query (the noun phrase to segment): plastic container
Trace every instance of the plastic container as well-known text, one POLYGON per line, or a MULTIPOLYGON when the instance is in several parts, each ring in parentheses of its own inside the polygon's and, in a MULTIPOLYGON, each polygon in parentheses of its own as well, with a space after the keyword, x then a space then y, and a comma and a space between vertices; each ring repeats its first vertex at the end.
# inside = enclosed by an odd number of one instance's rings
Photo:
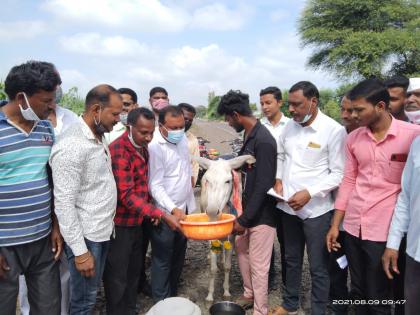
POLYGON ((180 223, 183 229, 184 234, 188 239, 197 240, 215 240, 224 238, 231 234, 233 229, 233 223, 235 219, 235 215, 222 213, 220 220, 210 222, 208 216, 204 213, 199 214, 195 214, 187 215, 186 219, 181 221, 180 223))

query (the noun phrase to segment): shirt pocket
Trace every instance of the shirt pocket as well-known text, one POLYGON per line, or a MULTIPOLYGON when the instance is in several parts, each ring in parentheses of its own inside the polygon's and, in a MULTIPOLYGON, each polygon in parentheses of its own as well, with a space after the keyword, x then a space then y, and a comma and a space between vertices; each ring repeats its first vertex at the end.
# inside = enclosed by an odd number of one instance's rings
POLYGON ((315 166, 319 164, 323 157, 323 152, 322 148, 314 148, 306 146, 307 147, 301 147, 300 149, 302 161, 303 164, 310 166, 315 166))
POLYGON ((391 183, 396 184, 401 184, 401 180, 402 174, 405 164, 405 162, 394 161, 390 161, 387 163, 385 163, 385 167, 384 171, 385 179, 386 180, 391 183))

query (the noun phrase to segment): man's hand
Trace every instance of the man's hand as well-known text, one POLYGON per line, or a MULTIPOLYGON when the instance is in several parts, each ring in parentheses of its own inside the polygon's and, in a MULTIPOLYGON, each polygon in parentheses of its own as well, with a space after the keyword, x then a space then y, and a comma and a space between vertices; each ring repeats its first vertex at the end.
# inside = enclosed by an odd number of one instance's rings
POLYGON ((338 241, 337 243, 337 239, 339 235, 339 229, 336 227, 332 226, 329 230, 326 236, 326 243, 328 251, 329 252, 331 253, 331 251, 338 251, 339 248, 341 248, 341 245, 338 241))
POLYGON ((9 268, 6 258, 2 255, 0 253, 0 279, 5 279, 6 277, 6 272, 10 270, 10 266, 9 268))
POLYGON ((245 232, 246 228, 241 225, 240 224, 236 219, 234 222, 234 224, 232 234, 236 234, 241 235, 245 232))
POLYGON ((92 255, 89 250, 87 253, 75 257, 75 265, 77 270, 85 277, 93 277, 95 274, 95 263, 93 255, 92 255))
POLYGON ((183 220, 187 217, 186 216, 183 210, 182 210, 178 208, 174 208, 171 212, 171 214, 175 216, 178 220, 183 220))
POLYGON ((311 198, 311 197, 308 191, 307 190, 304 190, 297 192, 292 196, 291 196, 287 202, 290 207, 294 210, 297 211, 299 210, 308 203, 311 198))
POLYGON ((162 218, 171 229, 172 230, 177 230, 181 232, 182 232, 182 228, 179 222, 180 220, 176 217, 173 215, 172 215, 165 212, 164 213, 162 216, 162 218))
POLYGON ((283 196, 283 188, 282 181, 280 179, 276 179, 276 181, 274 187, 273 187, 275 192, 280 195, 283 196))
POLYGON ((384 253, 382 257, 382 262, 383 268, 386 274, 389 279, 393 279, 393 276, 391 270, 396 274, 400 274, 397 263, 398 257, 398 251, 394 249, 386 248, 384 253))
POLYGON ((60 232, 58 222, 55 220, 53 220, 51 236, 52 248, 52 252, 55 253, 54 258, 57 261, 59 259, 63 249, 63 239, 60 232))

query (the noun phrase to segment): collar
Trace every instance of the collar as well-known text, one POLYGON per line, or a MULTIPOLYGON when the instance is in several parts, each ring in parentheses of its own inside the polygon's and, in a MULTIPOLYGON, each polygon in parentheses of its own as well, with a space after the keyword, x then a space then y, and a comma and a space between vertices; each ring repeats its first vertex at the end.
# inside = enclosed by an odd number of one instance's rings
POLYGON ((304 128, 310 128, 314 130, 314 131, 318 131, 322 126, 322 120, 323 120, 325 115, 323 114, 319 108, 317 108, 317 115, 310 125, 304 127, 299 123, 295 121, 294 121, 299 127, 304 128))
POLYGON ((127 128, 123 123, 119 122, 113 127, 113 131, 118 131, 127 130, 127 128))
POLYGON ((246 142, 250 139, 255 137, 256 134, 261 127, 262 125, 260 121, 258 119, 255 125, 249 134, 246 140, 246 142))
MULTIPOLYGON (((389 114, 391 118, 391 124, 384 137, 380 142, 384 141, 388 136, 397 136, 399 128, 399 121, 396 119, 390 114, 389 114)), ((364 127, 365 129, 366 134, 372 139, 375 141, 377 141, 374 137, 371 131, 368 127, 364 127)))
POLYGON ((168 142, 167 142, 165 138, 162 135, 160 131, 159 126, 156 126, 154 134, 154 136, 158 142, 158 143, 163 144, 170 143, 168 142))
MULTIPOLYGON (((121 146, 125 148, 129 153, 135 154, 139 154, 139 153, 138 149, 135 148, 131 142, 128 136, 129 134, 128 130, 124 132, 116 141, 120 141, 121 146)), ((142 152, 140 155, 145 154, 143 153, 148 150, 142 147, 142 152)))
POLYGON ((83 118, 83 116, 81 116, 80 115, 79 120, 81 123, 81 129, 83 134, 86 138, 90 140, 94 140, 99 142, 90 128, 86 123, 83 118))
POLYGON ((275 125, 274 125, 269 121, 267 117, 264 117, 260 119, 260 122, 264 125, 269 125, 275 127, 281 126, 286 124, 287 117, 282 112, 281 118, 277 124, 275 125))

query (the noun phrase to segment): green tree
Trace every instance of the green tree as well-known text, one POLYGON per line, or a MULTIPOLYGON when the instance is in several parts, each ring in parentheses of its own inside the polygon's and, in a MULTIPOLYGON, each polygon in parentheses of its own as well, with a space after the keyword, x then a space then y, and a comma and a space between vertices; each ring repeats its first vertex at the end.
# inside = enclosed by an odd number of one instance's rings
POLYGON ((340 112, 341 114, 340 107, 340 106, 337 100, 331 99, 324 105, 323 112, 323 113, 330 117, 339 122, 341 121, 341 117, 340 112))
POLYGON ((308 66, 334 72, 338 77, 347 81, 374 76, 382 77, 393 74, 404 74, 410 76, 414 76, 420 72, 420 1, 414 0, 309 0, 299 20, 299 30, 302 46, 315 49, 308 61, 308 66))
POLYGON ((78 93, 78 88, 76 87, 72 87, 65 93, 63 95, 60 105, 64 107, 69 109, 79 115, 84 111, 85 103, 78 93))
POLYGON ((221 119, 221 117, 217 112, 217 108, 219 104, 221 97, 222 96, 216 96, 214 92, 209 92, 208 99, 207 113, 206 117, 209 119, 221 119))
POLYGON ((0 80, 0 100, 6 100, 7 98, 7 94, 5 92, 5 86, 4 82, 0 80))

